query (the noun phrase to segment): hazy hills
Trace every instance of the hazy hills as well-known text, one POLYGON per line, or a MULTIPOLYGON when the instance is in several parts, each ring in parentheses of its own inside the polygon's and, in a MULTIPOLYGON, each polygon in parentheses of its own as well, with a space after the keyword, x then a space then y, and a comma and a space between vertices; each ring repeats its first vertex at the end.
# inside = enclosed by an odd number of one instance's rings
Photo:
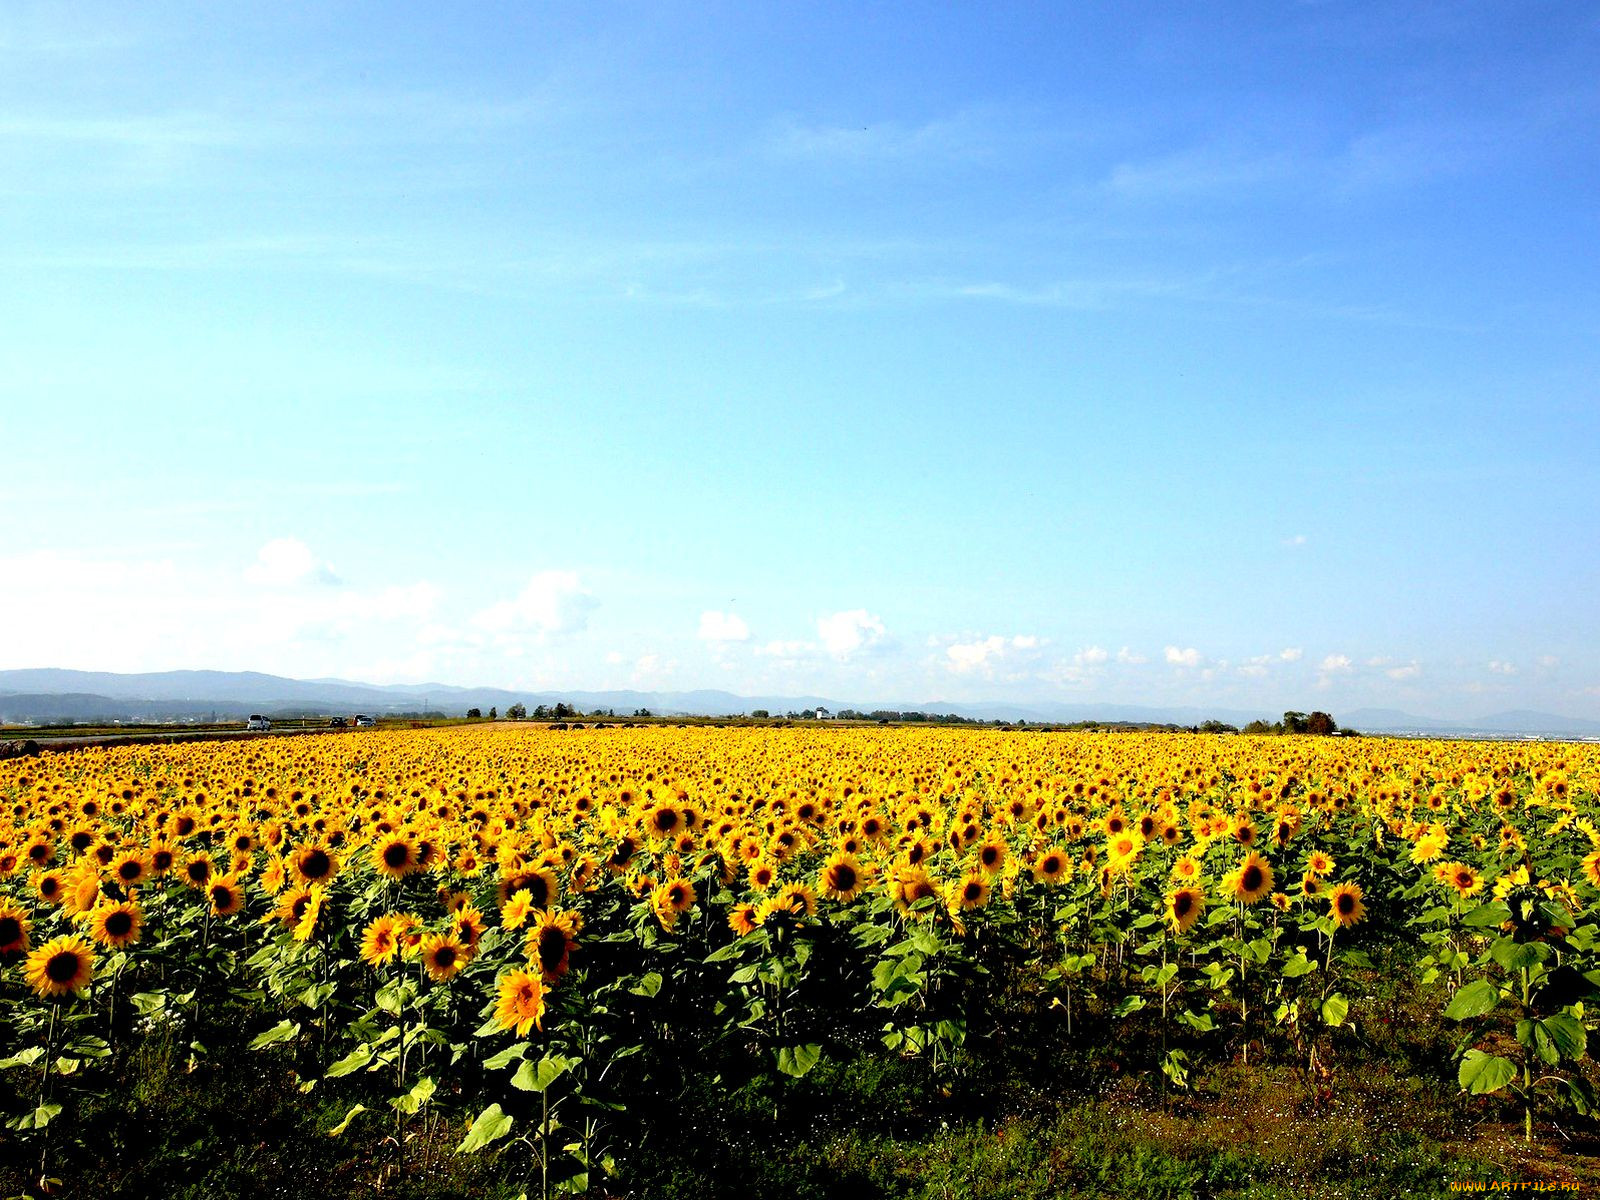
MULTIPOLYGON (((563 702, 584 711, 611 709, 624 714, 643 708, 659 714, 736 715, 763 708, 775 714, 816 708, 954 713, 969 718, 1069 723, 1090 720, 1193 726, 1211 718, 1240 726, 1257 718, 1272 720, 1281 714, 1262 711, 1081 703, 982 703, 837 700, 819 696, 737 695, 723 691, 520 691, 435 684, 375 685, 339 679, 300 680, 254 672, 184 671, 126 674, 44 668, 0 671, 0 723, 41 723, 62 720, 171 721, 242 717, 256 711, 270 715, 317 715, 363 711, 375 714, 430 710, 462 715, 469 708, 505 710, 517 702, 531 708, 563 702)), ((1367 708, 1333 715, 1344 726, 1366 732, 1484 735, 1600 736, 1600 722, 1525 710, 1501 712, 1469 720, 1446 720, 1386 709, 1367 708)))

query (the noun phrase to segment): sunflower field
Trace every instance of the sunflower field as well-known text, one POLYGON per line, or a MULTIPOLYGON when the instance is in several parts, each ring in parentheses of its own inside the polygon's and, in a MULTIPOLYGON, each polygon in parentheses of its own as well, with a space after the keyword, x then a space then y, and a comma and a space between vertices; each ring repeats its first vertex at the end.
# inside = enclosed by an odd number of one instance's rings
POLYGON ((633 1170, 651 1114, 681 1101, 691 1080, 758 1090, 776 1108, 812 1072, 885 1055, 916 1074, 930 1097, 948 1093, 1016 1012, 1050 1045, 1114 1038, 1166 1094, 1181 1095, 1224 1063, 1293 1062, 1313 1079, 1376 1019, 1371 984, 1403 963, 1404 985, 1452 1031, 1450 1071, 1466 1105, 1502 1111, 1531 1140, 1538 1123, 1589 1122, 1597 1099, 1587 1040, 1600 987, 1599 747, 1578 745, 885 728, 639 727, 559 730, 512 724, 199 745, 95 749, 0 763, 0 1151, 44 1191, 84 1137, 96 1097, 126 1084, 128 1056, 158 1037, 200 1071, 223 1035, 243 1022, 249 1058, 340 1116, 323 1132, 385 1147, 371 1172, 399 1171, 426 1145, 515 1158, 530 1194, 605 1193, 633 1170))

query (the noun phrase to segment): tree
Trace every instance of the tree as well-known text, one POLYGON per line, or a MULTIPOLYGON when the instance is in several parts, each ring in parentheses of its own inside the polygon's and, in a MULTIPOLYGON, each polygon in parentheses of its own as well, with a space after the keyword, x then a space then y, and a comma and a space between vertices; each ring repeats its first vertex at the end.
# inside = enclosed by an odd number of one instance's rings
POLYGON ((489 714, 489 719, 494 720, 498 719, 497 707, 491 707, 489 714))
POLYGON ((1324 736, 1333 735, 1339 729, 1331 715, 1321 711, 1313 711, 1307 719, 1305 731, 1309 734, 1324 736))
POLYGON ((482 717, 481 709, 477 707, 471 707, 467 712, 466 716, 470 719, 478 719, 482 717))
POLYGON ((1268 734, 1274 732, 1274 727, 1263 720, 1258 719, 1250 722, 1243 728, 1242 733, 1249 735, 1259 735, 1268 734))
POLYGON ((522 720, 526 719, 527 713, 526 706, 519 702, 508 708, 507 714, 507 718, 513 720, 522 720))
POLYGON ((770 712, 765 709, 759 708, 753 710, 751 714, 752 718, 759 719, 770 719, 770 712))
POLYGON ((1307 713, 1293 711, 1287 711, 1283 714, 1282 725, 1282 732, 1289 734, 1301 734, 1307 732, 1307 713))

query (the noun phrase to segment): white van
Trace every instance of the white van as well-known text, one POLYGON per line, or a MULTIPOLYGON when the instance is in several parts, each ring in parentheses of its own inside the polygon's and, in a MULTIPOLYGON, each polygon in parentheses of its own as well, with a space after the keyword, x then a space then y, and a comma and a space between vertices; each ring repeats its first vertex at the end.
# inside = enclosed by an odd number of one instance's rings
POLYGON ((246 726, 246 731, 269 731, 271 727, 270 721, 263 716, 258 714, 249 715, 246 726))

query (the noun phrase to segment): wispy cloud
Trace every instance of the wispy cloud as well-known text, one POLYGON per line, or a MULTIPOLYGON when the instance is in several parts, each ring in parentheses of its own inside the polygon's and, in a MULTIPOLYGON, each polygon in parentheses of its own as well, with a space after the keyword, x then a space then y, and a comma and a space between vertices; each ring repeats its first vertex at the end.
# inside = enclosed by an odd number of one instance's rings
POLYGON ((865 119, 859 123, 808 123, 791 116, 774 123, 761 145, 766 154, 780 158, 857 163, 893 162, 897 163, 976 160, 993 156, 998 142, 1017 133, 1015 126, 1007 127, 998 111, 973 108, 919 123, 865 119))
POLYGON ((215 113, 188 111, 153 115, 91 116, 12 115, 0 117, 0 140, 40 142, 93 143, 140 149, 161 149, 239 144, 246 127, 238 122, 215 113))
POLYGON ((1200 146, 1146 159, 1118 162, 1103 180, 1103 189, 1121 197, 1141 200, 1175 198, 1200 194, 1233 193, 1242 195, 1261 186, 1292 178, 1298 168, 1294 157, 1286 152, 1254 153, 1218 146, 1200 146))
POLYGON ((1192 281, 1146 276, 1110 278, 1064 280, 1031 285, 992 280, 967 282, 929 281, 917 284, 892 284, 888 294, 909 299, 971 301, 991 301, 1011 305, 1099 311, 1121 307, 1128 301, 1181 294, 1192 281))

